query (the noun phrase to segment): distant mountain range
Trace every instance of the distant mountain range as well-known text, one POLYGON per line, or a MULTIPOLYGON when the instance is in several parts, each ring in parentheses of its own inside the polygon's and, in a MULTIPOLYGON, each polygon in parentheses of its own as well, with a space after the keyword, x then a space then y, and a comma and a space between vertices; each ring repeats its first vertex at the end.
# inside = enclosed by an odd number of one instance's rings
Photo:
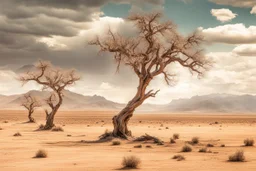
MULTIPOLYGON (((176 112, 175 113, 181 112, 210 113, 256 113, 256 96, 250 95, 241 95, 219 94, 212 94, 208 95, 200 96, 195 96, 191 98, 187 99, 182 99, 172 100, 169 104, 163 105, 145 104, 140 107, 137 111, 166 113, 176 112)), ((63 110, 121 110, 126 104, 117 103, 109 100, 101 96, 96 95, 92 96, 86 96, 69 91, 64 91, 64 102, 61 108, 63 110)), ((0 109, 23 109, 20 105, 23 95, 22 93, 18 95, 14 95, 8 96, 0 95, 0 109)), ((43 100, 49 96, 49 92, 45 91, 34 91, 27 92, 43 100)))

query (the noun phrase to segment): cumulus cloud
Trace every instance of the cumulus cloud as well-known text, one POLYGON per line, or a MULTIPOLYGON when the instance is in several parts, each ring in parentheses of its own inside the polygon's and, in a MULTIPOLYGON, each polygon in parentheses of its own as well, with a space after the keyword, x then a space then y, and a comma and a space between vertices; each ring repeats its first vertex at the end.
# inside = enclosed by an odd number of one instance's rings
POLYGON ((256 14, 256 6, 254 6, 251 11, 250 13, 252 14, 256 14))
POLYGON ((223 9, 225 8, 221 9, 212 9, 211 12, 212 16, 216 17, 216 19, 222 22, 226 22, 230 21, 235 18, 236 18, 237 14, 233 13, 231 10, 227 9, 223 9))
POLYGON ((234 48, 233 51, 235 53, 241 56, 255 56, 256 58, 256 44, 242 44, 244 45, 240 45, 234 48))
POLYGON ((240 23, 241 24, 231 24, 214 27, 205 29, 201 27, 199 29, 205 37, 206 40, 210 42, 220 43, 235 44, 245 44, 256 43, 256 26, 249 26, 247 29, 244 24, 240 23))
POLYGON ((220 5, 227 5, 237 7, 252 7, 256 5, 256 1, 254 0, 208 0, 210 1, 220 5))

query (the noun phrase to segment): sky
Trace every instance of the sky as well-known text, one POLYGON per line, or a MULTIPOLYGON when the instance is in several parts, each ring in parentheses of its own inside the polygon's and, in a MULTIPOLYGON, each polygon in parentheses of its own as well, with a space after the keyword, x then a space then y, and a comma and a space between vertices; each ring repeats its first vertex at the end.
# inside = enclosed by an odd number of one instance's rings
POLYGON ((205 55, 214 61, 213 67, 200 79, 194 74, 192 75, 187 69, 177 65, 167 68, 176 72, 177 78, 176 86, 167 86, 162 76, 155 78, 149 85, 150 89, 161 90, 155 98, 147 99, 148 103, 164 104, 169 102, 173 99, 188 98, 195 96, 216 93, 241 94, 256 94, 256 88, 254 84, 256 77, 256 0, 250 0, 135 0, 18 0, 0 1, 0 94, 8 95, 27 92, 32 89, 41 89, 38 85, 32 83, 22 86, 17 80, 18 74, 40 59, 50 61, 59 67, 76 69, 83 78, 68 90, 87 95, 100 95, 116 102, 126 103, 135 95, 138 84, 138 79, 129 67, 123 66, 120 71, 116 74, 116 64, 111 53, 98 53, 98 48, 87 44, 97 35, 103 37, 108 28, 121 34, 127 34, 134 31, 134 26, 125 19, 132 13, 153 12, 157 11, 163 13, 164 20, 172 20, 177 26, 179 32, 185 36, 195 31, 201 33, 205 39, 205 55))

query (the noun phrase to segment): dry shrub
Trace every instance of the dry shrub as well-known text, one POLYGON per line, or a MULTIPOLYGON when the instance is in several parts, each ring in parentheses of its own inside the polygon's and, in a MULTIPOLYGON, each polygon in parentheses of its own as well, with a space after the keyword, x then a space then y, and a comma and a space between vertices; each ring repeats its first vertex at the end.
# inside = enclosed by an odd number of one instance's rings
POLYGON ((135 145, 134 148, 142 148, 142 147, 141 143, 140 145, 135 145))
POLYGON ((175 139, 171 138, 170 139, 170 143, 172 144, 176 143, 175 139))
POLYGON ((152 148, 152 146, 150 145, 146 145, 146 148, 152 148))
POLYGON ((192 151, 192 147, 189 145, 186 144, 182 147, 181 152, 191 152, 192 151))
POLYGON ((232 155, 229 156, 229 160, 227 161, 234 162, 244 162, 245 160, 244 152, 242 150, 238 150, 237 152, 232 155))
POLYGON ((205 145, 208 147, 214 147, 214 145, 209 143, 210 144, 205 145))
POLYGON ((14 136, 22 136, 21 133, 18 132, 13 135, 14 136))
POLYGON ((114 146, 121 145, 121 142, 119 141, 112 141, 112 145, 114 146))
POLYGON ((254 146, 254 141, 255 140, 251 139, 248 138, 244 140, 244 146, 254 146))
POLYGON ((0 126, 0 130, 3 130, 2 126, 1 128, 0 126))
POLYGON ((34 158, 47 158, 48 156, 48 154, 45 150, 41 149, 37 151, 34 158))
POLYGON ((101 135, 99 137, 100 140, 108 139, 108 138, 112 137, 112 132, 107 129, 106 129, 104 133, 101 135))
POLYGON ((223 144, 219 147, 225 147, 225 144, 223 144))
POLYGON ((180 135, 178 133, 174 133, 173 135, 173 139, 176 139, 174 140, 179 139, 180 135))
POLYGON ((6 120, 4 121, 2 122, 4 123, 8 123, 8 121, 6 120))
POLYGON ((126 156, 128 157, 124 157, 122 163, 123 168, 126 169, 136 169, 140 166, 141 162, 141 161, 138 157, 134 156, 126 156))
POLYGON ((52 128, 52 131, 57 132, 63 132, 65 130, 60 126, 56 126, 52 128))
POLYGON ((207 148, 202 148, 198 150, 200 151, 198 152, 202 153, 206 153, 207 152, 207 148))
POLYGON ((174 159, 178 161, 186 160, 184 159, 186 158, 182 155, 174 155, 172 159, 174 159))
POLYGON ((191 144, 198 144, 199 142, 199 137, 193 137, 191 140, 191 144))

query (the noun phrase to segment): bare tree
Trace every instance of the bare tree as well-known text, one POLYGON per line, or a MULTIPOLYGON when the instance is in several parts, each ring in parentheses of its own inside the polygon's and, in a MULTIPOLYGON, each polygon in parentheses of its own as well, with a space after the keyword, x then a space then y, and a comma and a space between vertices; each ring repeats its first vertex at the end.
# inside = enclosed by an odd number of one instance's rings
POLYGON ((25 107, 28 111, 28 116, 29 122, 35 122, 35 120, 32 116, 32 113, 33 115, 35 109, 42 106, 41 105, 41 104, 37 98, 32 96, 29 92, 27 95, 26 93, 23 97, 21 106, 25 107))
POLYGON ((132 100, 128 102, 127 106, 117 115, 113 117, 113 121, 114 129, 112 135, 116 137, 127 138, 132 135, 130 130, 129 132, 127 125, 135 110, 139 106, 147 99, 151 97, 155 97, 159 90, 158 91, 150 90, 147 91, 147 87, 154 77, 163 74, 165 80, 168 85, 172 83, 174 74, 168 73, 167 66, 173 63, 177 63, 184 67, 189 69, 191 73, 195 72, 200 76, 208 69, 211 64, 211 61, 206 59, 200 47, 203 38, 196 32, 186 37, 184 37, 177 32, 174 24, 170 21, 164 22, 160 22, 162 14, 160 13, 152 13, 154 14, 136 15, 131 15, 127 20, 134 23, 139 32, 136 36, 131 38, 119 35, 118 33, 113 33, 110 28, 105 38, 100 38, 98 37, 88 44, 100 46, 100 52, 110 52, 114 54, 114 58, 117 63, 117 72, 122 64, 130 67, 138 77, 139 81, 137 92, 132 100))
POLYGON ((45 111, 47 116, 46 123, 44 127, 44 129, 51 129, 54 125, 54 118, 58 110, 62 104, 63 102, 63 92, 67 86, 73 85, 74 83, 80 79, 80 77, 76 74, 75 70, 64 70, 51 65, 51 63, 43 61, 44 62, 40 61, 35 65, 35 71, 31 72, 30 71, 20 76, 20 80, 24 84, 30 81, 34 81, 39 84, 43 86, 43 90, 51 89, 52 93, 48 99, 46 101, 49 106, 51 110, 49 111, 47 110, 45 111))

